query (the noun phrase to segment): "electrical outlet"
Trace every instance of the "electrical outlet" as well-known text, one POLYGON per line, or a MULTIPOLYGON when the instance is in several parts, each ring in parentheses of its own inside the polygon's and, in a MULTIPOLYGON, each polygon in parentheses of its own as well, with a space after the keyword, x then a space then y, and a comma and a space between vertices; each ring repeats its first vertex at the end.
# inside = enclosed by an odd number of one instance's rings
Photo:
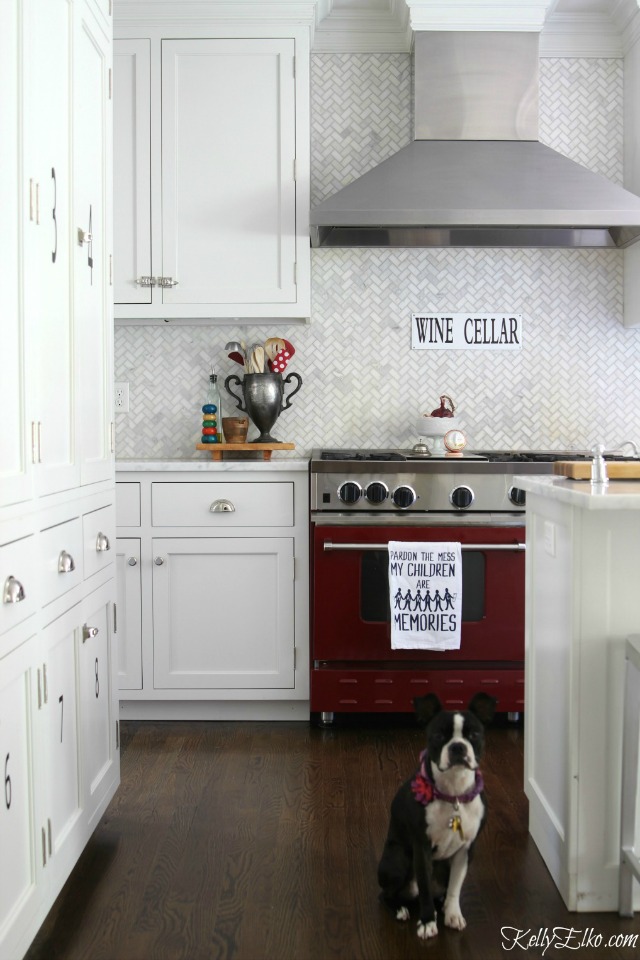
POLYGON ((129 382, 116 382, 114 388, 114 409, 116 413, 129 413, 129 382))

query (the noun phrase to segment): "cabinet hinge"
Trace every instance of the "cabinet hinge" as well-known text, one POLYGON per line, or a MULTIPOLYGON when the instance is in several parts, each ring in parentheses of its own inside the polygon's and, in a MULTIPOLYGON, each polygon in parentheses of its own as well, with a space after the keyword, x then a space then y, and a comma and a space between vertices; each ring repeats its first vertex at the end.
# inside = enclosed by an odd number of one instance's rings
POLYGON ((114 633, 117 633, 117 605, 114 601, 113 606, 113 629, 114 633))
POLYGON ((42 709, 42 698, 41 677, 41 673, 39 668, 37 668, 37 691, 38 709, 42 709))
POLYGON ((295 55, 292 59, 292 71, 293 77, 295 80, 296 76, 296 58, 295 55))
POLYGON ((112 98, 112 70, 113 69, 109 68, 108 73, 108 99, 111 100, 112 98))
POLYGON ((293 654, 294 652, 294 671, 295 671, 297 663, 297 649, 294 645, 293 654))
POLYGON ((111 420, 110 425, 110 452, 113 453, 115 452, 115 422, 111 420))
POLYGON ((297 181, 297 162, 295 157, 294 156, 293 163, 293 178, 294 182, 297 181))

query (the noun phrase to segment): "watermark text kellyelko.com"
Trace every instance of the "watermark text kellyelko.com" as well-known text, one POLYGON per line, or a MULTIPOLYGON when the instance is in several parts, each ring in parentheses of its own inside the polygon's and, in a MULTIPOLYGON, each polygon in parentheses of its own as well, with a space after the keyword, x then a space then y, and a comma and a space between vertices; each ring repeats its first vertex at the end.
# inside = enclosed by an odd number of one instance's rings
POLYGON ((636 948, 640 939, 640 935, 631 933, 601 934, 592 927, 583 929, 572 927, 563 927, 559 926, 539 928, 538 930, 519 928, 512 926, 501 926, 502 947, 504 951, 523 950, 538 950, 543 957, 549 949, 558 950, 563 949, 572 950, 636 948))

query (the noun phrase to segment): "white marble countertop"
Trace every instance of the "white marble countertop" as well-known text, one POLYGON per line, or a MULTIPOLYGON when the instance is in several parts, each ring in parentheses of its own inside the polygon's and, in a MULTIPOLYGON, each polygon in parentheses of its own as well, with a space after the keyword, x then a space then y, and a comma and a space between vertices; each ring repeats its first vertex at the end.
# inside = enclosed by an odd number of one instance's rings
POLYGON ((286 471, 306 472, 310 468, 308 459, 290 458, 275 459, 270 460, 246 459, 215 461, 210 459, 188 460, 120 460, 115 462, 116 474, 123 472, 195 472, 219 473, 234 472, 255 472, 268 474, 286 471))
POLYGON ((518 476, 516 482, 518 487, 528 492, 546 497, 546 498, 590 510, 640 510, 640 480, 611 480, 605 485, 596 485, 587 480, 578 481, 556 476, 518 476))

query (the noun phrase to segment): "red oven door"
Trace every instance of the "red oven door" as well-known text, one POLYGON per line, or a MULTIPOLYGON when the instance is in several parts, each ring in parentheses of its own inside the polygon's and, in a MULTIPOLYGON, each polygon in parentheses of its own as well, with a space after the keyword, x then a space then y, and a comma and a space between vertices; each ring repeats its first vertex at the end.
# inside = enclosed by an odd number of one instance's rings
POLYGON ((477 661, 524 661, 524 527, 424 526, 414 528, 387 526, 368 527, 315 525, 313 529, 313 658, 317 661, 414 661, 444 662, 477 661), (408 541, 459 541, 463 548, 461 645, 459 650, 439 651, 395 650, 391 649, 388 573, 388 552, 384 546, 377 550, 367 545, 386 544, 389 540, 408 541))

